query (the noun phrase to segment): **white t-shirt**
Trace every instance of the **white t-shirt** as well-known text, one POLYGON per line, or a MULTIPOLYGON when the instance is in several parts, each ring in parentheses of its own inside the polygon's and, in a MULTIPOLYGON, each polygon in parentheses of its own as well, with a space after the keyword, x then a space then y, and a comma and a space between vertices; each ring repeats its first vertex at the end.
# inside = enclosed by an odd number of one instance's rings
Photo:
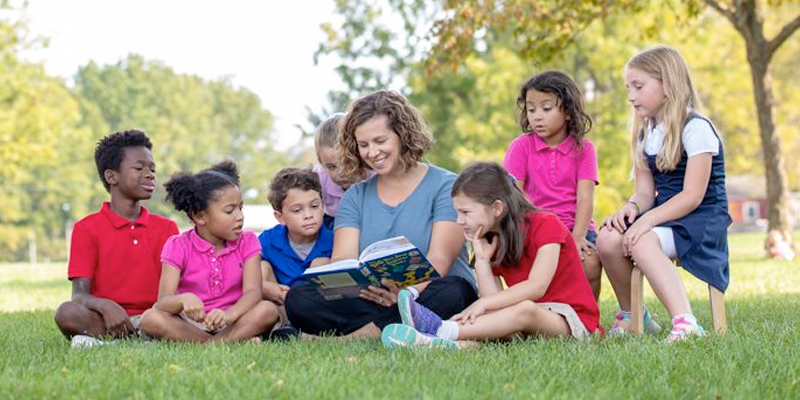
MULTIPOLYGON (((715 157, 719 151, 719 141, 710 123, 702 118, 693 118, 685 125, 682 135, 682 143, 688 157, 704 153, 710 153, 715 157)), ((657 155, 662 145, 664 134, 664 124, 662 123, 654 127, 651 126, 646 137, 645 152, 648 155, 657 155)))

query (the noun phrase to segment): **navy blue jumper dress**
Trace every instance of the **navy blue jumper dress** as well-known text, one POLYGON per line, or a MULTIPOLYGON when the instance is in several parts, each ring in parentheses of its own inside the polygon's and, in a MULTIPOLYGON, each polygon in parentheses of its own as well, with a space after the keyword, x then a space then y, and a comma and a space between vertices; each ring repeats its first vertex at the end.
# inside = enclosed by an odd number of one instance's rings
MULTIPOLYGON (((682 267, 701 280, 724 292, 729 284, 729 256, 727 240, 727 230, 732 221, 728 211, 728 202, 726 192, 723 147, 720 138, 718 154, 712 157, 712 166, 708 186, 702 202, 697 209, 682 218, 664 223, 659 226, 672 228, 679 263, 682 267)), ((680 161, 673 171, 661 172, 656 167, 656 156, 645 155, 654 179, 656 194, 654 208, 661 205, 683 190, 684 180, 688 158, 686 151, 684 150, 680 161)), ((687 122, 693 118, 699 118, 707 121, 719 140, 719 136, 710 121, 700 115, 692 113, 687 117, 687 122)))

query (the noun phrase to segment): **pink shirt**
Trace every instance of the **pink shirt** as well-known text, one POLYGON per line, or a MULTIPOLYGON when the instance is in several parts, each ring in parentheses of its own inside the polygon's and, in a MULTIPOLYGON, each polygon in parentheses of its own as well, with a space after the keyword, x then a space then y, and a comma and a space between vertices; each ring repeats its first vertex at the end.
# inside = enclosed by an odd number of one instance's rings
MULTIPOLYGON (((524 191, 536 207, 552 212, 571 230, 574 228, 577 203, 577 191, 578 181, 582 179, 591 180, 598 184, 597 157, 593 143, 584 138, 582 152, 571 136, 554 148, 549 147, 539 136, 533 133, 528 133, 516 138, 509 146, 504 157, 504 166, 516 179, 524 181, 524 191)), ((588 230, 596 230, 594 222, 590 220, 588 230)))
POLYGON ((164 246, 161 257, 161 262, 176 268, 181 272, 177 293, 193 293, 202 301, 206 312, 215 309, 225 310, 237 302, 242 295, 243 268, 246 261, 253 257, 260 257, 260 245, 255 233, 245 230, 236 242, 226 242, 226 247, 219 252, 215 254, 214 246, 202 238, 196 233, 196 229, 191 229, 181 234, 170 237, 164 246))

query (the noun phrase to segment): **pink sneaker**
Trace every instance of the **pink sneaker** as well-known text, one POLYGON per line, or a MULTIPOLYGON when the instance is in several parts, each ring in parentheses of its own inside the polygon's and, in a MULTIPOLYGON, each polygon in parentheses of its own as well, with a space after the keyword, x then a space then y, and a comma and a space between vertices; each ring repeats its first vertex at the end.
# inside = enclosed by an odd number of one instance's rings
POLYGON ((672 319, 672 323, 673 327, 666 341, 669 344, 685 340, 693 336, 701 337, 705 335, 705 330, 699 325, 691 314, 686 314, 682 315, 679 315, 672 319), (687 316, 691 316, 691 319, 687 319, 687 316))

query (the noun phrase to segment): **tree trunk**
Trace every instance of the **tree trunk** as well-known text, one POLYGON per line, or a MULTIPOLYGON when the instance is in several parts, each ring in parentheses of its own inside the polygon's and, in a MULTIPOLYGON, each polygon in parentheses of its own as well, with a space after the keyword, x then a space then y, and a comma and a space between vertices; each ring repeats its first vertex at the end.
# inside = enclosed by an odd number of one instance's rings
POLYGON ((768 222, 768 233, 765 245, 769 257, 794 258, 794 247, 792 236, 792 228, 790 223, 789 190, 785 169, 785 164, 781 149, 781 139, 775 128, 775 103, 772 91, 772 84, 770 64, 773 53, 769 42, 764 35, 762 22, 754 3, 751 8, 745 7, 737 9, 739 20, 735 24, 745 40, 748 62, 750 66, 764 162, 767 190, 768 222), (789 248, 789 252, 775 250, 789 248))

